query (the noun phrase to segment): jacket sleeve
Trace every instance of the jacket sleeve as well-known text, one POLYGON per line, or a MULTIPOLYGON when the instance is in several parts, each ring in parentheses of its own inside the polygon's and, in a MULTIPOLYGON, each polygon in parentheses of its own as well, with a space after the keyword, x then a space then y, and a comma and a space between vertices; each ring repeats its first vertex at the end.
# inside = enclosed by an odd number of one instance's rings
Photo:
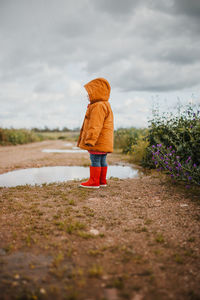
POLYGON ((98 102, 92 107, 91 108, 91 109, 88 126, 85 142, 85 144, 90 144, 93 146, 95 145, 101 132, 103 125, 107 112, 106 108, 102 103, 98 102))

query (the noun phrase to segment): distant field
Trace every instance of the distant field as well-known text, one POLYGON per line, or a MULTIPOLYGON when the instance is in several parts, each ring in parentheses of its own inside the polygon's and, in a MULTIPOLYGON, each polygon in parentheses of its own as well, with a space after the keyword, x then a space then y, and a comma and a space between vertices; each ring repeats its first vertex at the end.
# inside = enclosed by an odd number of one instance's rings
POLYGON ((57 131, 53 132, 49 131, 37 131, 25 129, 24 128, 20 129, 8 129, 0 128, 0 145, 4 146, 9 145, 25 144, 28 143, 36 142, 48 139, 53 140, 57 139, 61 139, 71 141, 76 141, 78 138, 79 134, 78 130, 76 133, 75 131, 71 132, 70 131, 62 132, 57 131))
POLYGON ((79 131, 74 131, 72 132, 38 132, 43 138, 44 139, 50 139, 54 140, 57 139, 65 139, 69 141, 75 141, 77 140, 79 135, 79 131))

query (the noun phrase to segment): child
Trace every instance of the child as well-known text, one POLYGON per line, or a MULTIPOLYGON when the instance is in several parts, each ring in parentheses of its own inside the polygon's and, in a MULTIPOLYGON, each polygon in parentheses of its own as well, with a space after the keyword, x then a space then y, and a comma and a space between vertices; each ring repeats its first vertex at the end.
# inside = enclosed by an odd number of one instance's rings
POLYGON ((88 94, 89 99, 90 103, 88 106, 83 124, 81 129, 79 138, 77 144, 78 147, 88 150, 90 154, 91 165, 90 168, 90 177, 88 181, 80 184, 81 187, 88 188, 99 188, 99 186, 107 186, 106 176, 107 172, 107 166, 106 159, 107 153, 113 152, 113 132, 114 128, 113 121, 113 113, 111 109, 110 103, 108 102, 111 88, 107 80, 103 78, 98 78, 91 81, 84 86, 88 94))

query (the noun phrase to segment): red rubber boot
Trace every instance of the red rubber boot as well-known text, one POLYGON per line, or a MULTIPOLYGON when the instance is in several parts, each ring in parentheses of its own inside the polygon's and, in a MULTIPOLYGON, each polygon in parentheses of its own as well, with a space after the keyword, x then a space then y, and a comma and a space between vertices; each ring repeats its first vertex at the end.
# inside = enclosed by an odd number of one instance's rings
POLYGON ((107 171, 107 166, 105 167, 101 167, 100 182, 100 186, 102 187, 106 187, 107 185, 106 177, 107 171))
POLYGON ((101 167, 96 167, 90 166, 90 177, 88 181, 86 182, 81 183, 80 186, 80 187, 89 188, 99 188, 100 178, 101 171, 101 167))

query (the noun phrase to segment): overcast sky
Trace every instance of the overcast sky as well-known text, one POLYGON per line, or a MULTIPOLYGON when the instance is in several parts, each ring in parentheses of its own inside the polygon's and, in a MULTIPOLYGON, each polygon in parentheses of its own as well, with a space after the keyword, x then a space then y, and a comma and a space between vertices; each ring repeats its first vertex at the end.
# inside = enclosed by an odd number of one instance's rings
POLYGON ((200 0, 194 0, 23 0, 0 0, 0 126, 8 128, 12 126, 16 128, 25 127, 64 127, 73 128, 81 126, 87 106, 87 99, 83 85, 96 77, 104 77, 110 82, 111 88, 110 102, 114 113, 115 128, 132 126, 141 127, 147 126, 148 119, 151 115, 152 103, 158 102, 163 110, 170 110, 176 105, 178 97, 183 104, 192 101, 200 104, 200 0))

